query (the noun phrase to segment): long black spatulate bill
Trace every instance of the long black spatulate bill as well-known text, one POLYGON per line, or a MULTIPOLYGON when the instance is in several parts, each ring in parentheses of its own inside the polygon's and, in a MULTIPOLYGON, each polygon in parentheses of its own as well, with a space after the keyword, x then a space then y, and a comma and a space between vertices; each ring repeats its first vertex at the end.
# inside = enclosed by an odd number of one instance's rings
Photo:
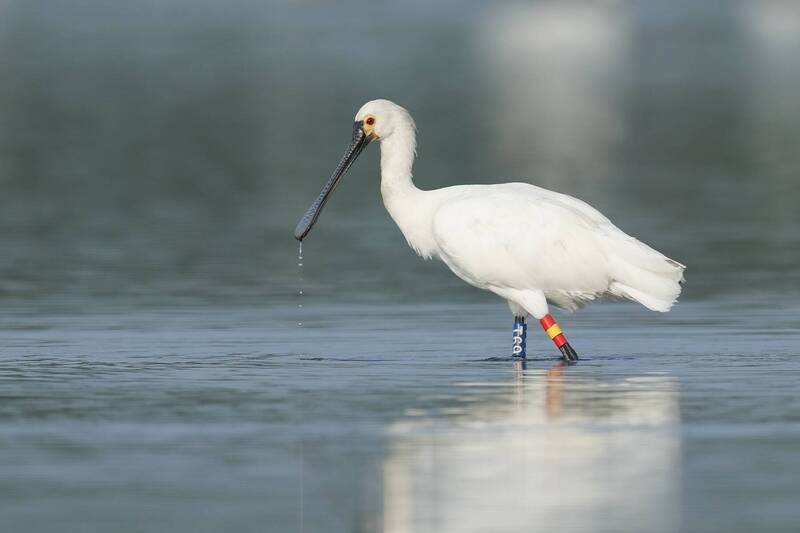
POLYGON ((294 237, 301 242, 309 233, 317 221, 328 199, 340 180, 370 141, 369 137, 363 130, 363 121, 358 121, 354 124, 352 141, 345 151, 342 158, 331 176, 325 184, 317 197, 300 220, 295 229, 294 237))

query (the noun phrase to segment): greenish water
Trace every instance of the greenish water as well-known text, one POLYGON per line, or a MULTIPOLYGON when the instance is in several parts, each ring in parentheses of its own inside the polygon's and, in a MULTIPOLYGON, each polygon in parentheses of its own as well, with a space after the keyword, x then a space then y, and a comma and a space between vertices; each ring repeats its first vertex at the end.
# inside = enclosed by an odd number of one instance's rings
POLYGON ((796 531, 800 433, 799 211, 800 111, 795 101, 800 83, 800 9, 787 2, 646 2, 609 4, 381 3, 169 2, 4 2, 0 8, 0 481, 0 528, 4 531, 491 531, 796 531), (524 370, 508 359, 512 320, 504 303, 463 285, 441 265, 416 259, 380 204, 377 150, 368 150, 340 186, 304 248, 302 280, 292 230, 349 141, 352 116, 364 100, 387 97, 409 108, 418 123, 420 144, 415 179, 422 188, 523 179, 580 197, 607 213, 619 226, 688 265, 686 290, 674 312, 661 316, 631 305, 607 302, 558 319, 583 359, 577 367, 559 368, 549 340, 531 328, 527 345, 533 357, 524 370))

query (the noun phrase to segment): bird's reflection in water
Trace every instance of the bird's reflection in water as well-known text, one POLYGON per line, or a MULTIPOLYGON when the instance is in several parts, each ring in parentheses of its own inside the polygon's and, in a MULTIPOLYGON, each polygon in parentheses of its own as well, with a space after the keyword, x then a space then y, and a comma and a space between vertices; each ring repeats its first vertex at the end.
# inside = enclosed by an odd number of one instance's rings
POLYGON ((497 383, 465 385, 464 409, 411 417, 390 428, 390 454, 384 466, 384 530, 391 533, 417 531, 673 531, 679 529, 680 440, 676 425, 679 418, 677 385, 667 376, 606 376, 600 379, 558 363, 547 370, 526 368, 524 362, 516 362, 510 382, 498 389, 497 383))

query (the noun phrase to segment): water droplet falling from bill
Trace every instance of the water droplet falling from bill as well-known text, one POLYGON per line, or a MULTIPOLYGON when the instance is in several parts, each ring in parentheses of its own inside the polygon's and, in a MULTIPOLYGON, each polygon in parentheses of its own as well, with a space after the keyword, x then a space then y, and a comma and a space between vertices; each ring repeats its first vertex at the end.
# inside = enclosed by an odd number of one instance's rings
MULTIPOLYGON (((303 247, 302 240, 299 244, 297 262, 299 273, 299 284, 300 286, 298 294, 298 304, 297 306, 299 311, 303 309, 302 299, 303 293, 304 280, 303 271, 303 247)), ((298 327, 302 327, 303 325, 302 321, 298 321, 298 327)))

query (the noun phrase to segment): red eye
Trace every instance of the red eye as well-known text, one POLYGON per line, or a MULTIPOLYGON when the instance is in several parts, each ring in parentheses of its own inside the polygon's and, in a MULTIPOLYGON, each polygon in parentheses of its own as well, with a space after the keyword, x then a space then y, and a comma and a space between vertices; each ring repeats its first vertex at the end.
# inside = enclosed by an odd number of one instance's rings
POLYGON ((371 126, 374 125, 375 121, 375 118, 373 117, 368 117, 365 122, 366 122, 366 124, 371 126))

